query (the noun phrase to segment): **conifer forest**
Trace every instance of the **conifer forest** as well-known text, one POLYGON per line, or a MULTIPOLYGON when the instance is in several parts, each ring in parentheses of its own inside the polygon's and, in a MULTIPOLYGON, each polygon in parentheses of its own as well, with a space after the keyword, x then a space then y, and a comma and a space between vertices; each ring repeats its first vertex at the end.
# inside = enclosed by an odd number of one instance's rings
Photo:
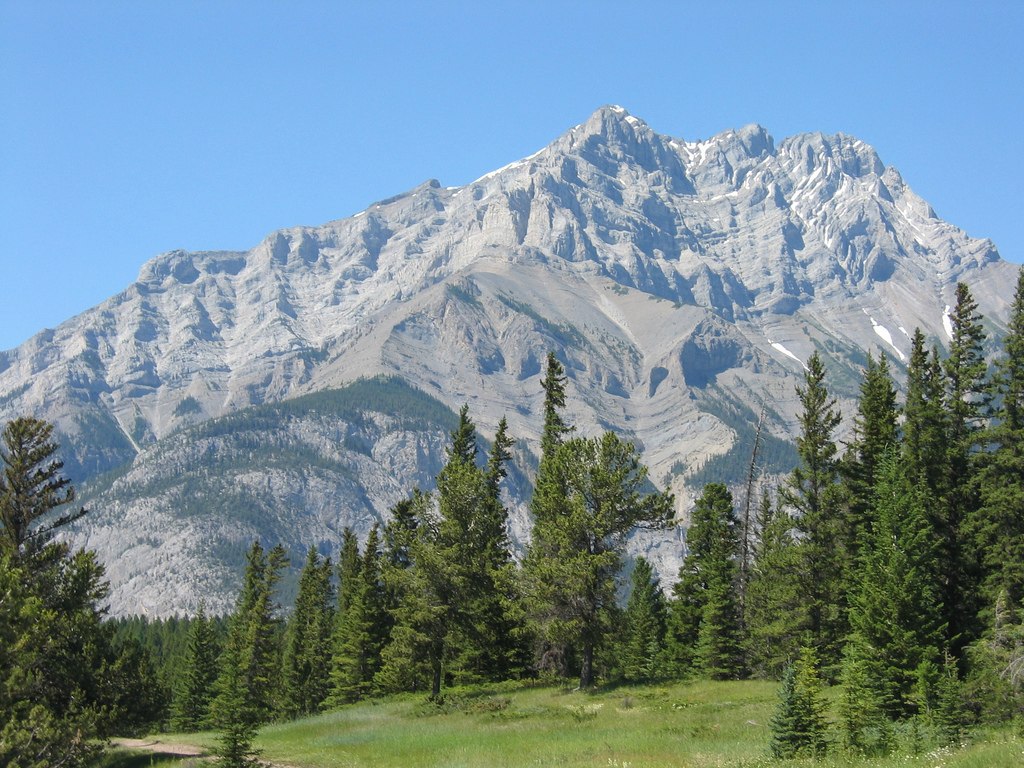
POLYGON ((258 764, 255 738, 262 727, 397 694, 413 694, 440 707, 452 688, 507 681, 560 684, 584 691, 601 686, 687 680, 769 680, 778 685, 778 701, 765 743, 765 759, 819 758, 836 753, 883 756, 901 749, 961 745, 981 726, 1024 722, 1024 275, 1021 271, 1006 337, 988 360, 983 320, 967 286, 959 284, 947 349, 930 346, 917 330, 902 387, 883 354, 868 354, 855 414, 841 414, 828 388, 826 362, 815 352, 797 392, 801 406, 795 470, 773 483, 754 481, 759 445, 752 445, 748 486, 704 485, 687 524, 684 561, 673 584, 660 584, 649 561, 626 557, 626 538, 638 528, 671 525, 675 502, 650 482, 638 449, 612 432, 584 438, 566 418, 567 373, 553 352, 546 360, 541 453, 530 504, 533 532, 522 556, 514 556, 501 492, 515 439, 502 418, 486 451, 468 407, 463 407, 434 491, 412 490, 362 542, 349 529, 338 552, 287 552, 273 542, 252 542, 233 614, 154 619, 106 617, 104 567, 90 551, 73 551, 60 539, 61 528, 84 515, 59 461, 53 426, 26 415, 4 425, 0 453, 0 765, 30 768, 97 765, 111 738, 160 732, 216 731, 216 758, 227 767, 258 764), (289 567, 301 568, 294 604, 281 606, 280 580, 289 567), (836 436, 844 417, 853 426, 842 441, 836 436))

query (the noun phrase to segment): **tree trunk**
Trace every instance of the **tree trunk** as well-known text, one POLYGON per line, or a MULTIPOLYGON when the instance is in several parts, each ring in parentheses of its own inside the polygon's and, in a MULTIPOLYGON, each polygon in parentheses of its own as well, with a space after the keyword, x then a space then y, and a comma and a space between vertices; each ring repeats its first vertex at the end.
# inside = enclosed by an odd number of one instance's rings
POLYGON ((582 654, 582 658, 579 687, 582 691, 592 686, 593 682, 593 668, 594 646, 593 641, 588 641, 584 643, 582 654))
POLYGON ((440 697, 442 674, 442 662, 441 653, 437 648, 431 657, 432 675, 431 700, 436 700, 440 697))

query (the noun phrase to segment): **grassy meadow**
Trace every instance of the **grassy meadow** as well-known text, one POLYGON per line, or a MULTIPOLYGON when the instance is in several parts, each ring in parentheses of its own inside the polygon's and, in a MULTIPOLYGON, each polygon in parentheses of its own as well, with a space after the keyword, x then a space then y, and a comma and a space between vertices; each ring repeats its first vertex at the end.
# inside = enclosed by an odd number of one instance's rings
MULTIPOLYGON (((923 749, 915 755, 905 743, 898 754, 884 758, 855 758, 837 751, 822 760, 776 761, 769 759, 770 721, 777 699, 778 684, 748 681, 612 688, 586 694, 556 687, 525 687, 511 684, 450 691, 442 705, 427 704, 421 694, 353 705, 309 719, 264 727, 257 741, 263 759, 276 765, 298 768, 449 766, 570 766, 711 768, 721 766, 870 766, 880 768, 1015 768, 1024 764, 1024 742, 1009 728, 976 734, 971 743, 960 749, 923 749)), ((152 762, 143 755, 121 752, 110 756, 106 768, 132 768, 153 765, 182 768, 204 763, 194 758, 156 757, 152 762)), ((215 733, 157 736, 164 743, 216 744, 215 733)))

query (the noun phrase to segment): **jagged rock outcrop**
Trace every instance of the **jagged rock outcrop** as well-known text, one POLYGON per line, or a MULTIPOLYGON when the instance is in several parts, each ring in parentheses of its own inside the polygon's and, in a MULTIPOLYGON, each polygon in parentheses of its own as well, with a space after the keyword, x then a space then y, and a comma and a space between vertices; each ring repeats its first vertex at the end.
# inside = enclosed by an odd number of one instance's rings
MULTIPOLYGON (((538 439, 541 364, 549 348, 557 351, 571 376, 569 417, 584 434, 610 427, 642 445, 654 479, 674 487, 685 505, 687 476, 716 456, 747 450, 735 403, 752 412, 768 397, 771 431, 782 438, 793 431, 794 385, 814 349, 824 354, 834 390, 844 399, 854 394, 864 349, 879 346, 899 363, 909 351, 909 334, 918 326, 941 344, 947 338, 942 319, 959 280, 968 282, 993 331, 1000 331, 1017 269, 1001 259, 990 241, 974 239, 942 220, 865 143, 845 135, 804 134, 777 142, 757 125, 694 142, 661 135, 620 107, 605 107, 540 151, 459 188, 445 188, 432 180, 342 221, 275 232, 249 252, 166 253, 146 263, 134 285, 102 304, 0 355, 0 419, 28 412, 58 423, 72 475, 81 482, 116 469, 135 477, 157 477, 163 471, 149 457, 201 468, 204 457, 172 450, 183 430, 260 405, 344 386, 360 377, 395 374, 453 408, 467 401, 484 433, 506 413, 513 433, 534 450, 538 439)), ((180 602, 132 598, 159 589, 153 570, 130 565, 143 557, 120 552, 115 581, 121 608, 188 606, 196 587, 176 586, 180 602)), ((84 521, 78 539, 112 553, 114 530, 133 527, 153 498, 119 492, 115 483, 94 498, 111 509, 107 540, 84 521)), ((394 500, 393 490, 365 489, 365 512, 339 511, 337 528, 351 515, 363 529, 394 500)), ((321 491, 271 493, 280 514, 304 518, 321 491)), ((163 517, 147 518, 156 550, 171 540, 163 517)), ((670 541, 655 552, 667 574, 679 557, 670 541)), ((186 560, 196 542, 175 549, 174 563, 186 560)), ((407 486, 420 481, 380 465, 407 486)))

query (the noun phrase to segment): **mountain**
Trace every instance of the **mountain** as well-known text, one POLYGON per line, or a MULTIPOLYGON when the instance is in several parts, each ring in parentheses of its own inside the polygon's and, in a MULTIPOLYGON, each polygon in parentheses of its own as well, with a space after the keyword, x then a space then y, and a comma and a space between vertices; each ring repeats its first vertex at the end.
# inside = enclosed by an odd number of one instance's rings
MULTIPOLYGON (((554 349, 570 375, 568 417, 584 435, 611 428, 640 444, 655 483, 675 489, 682 513, 700 482, 743 474, 762 402, 771 439, 764 472, 784 472, 791 464, 796 405, 794 388, 812 351, 820 351, 848 414, 867 349, 880 348, 901 368, 915 326, 942 345, 957 281, 968 282, 993 336, 1002 332, 1018 268, 1003 261, 990 241, 974 239, 939 217, 868 144, 847 135, 800 134, 777 143, 761 126, 749 126, 695 142, 663 136, 621 108, 609 105, 535 154, 454 189, 430 181, 341 221, 274 232, 249 252, 164 253, 144 265, 135 284, 102 304, 0 355, 0 419, 27 412, 58 424, 70 475, 82 485, 93 511, 74 532, 75 541, 97 548, 112 573, 115 611, 165 613, 194 605, 200 593, 226 595, 240 548, 253 536, 289 531, 329 551, 345 524, 364 532, 412 484, 426 485, 443 458, 446 423, 443 418, 408 424, 375 402, 329 415, 270 407, 369 383, 394 388, 394 376, 412 386, 413 399, 455 408, 467 401, 481 432, 490 433, 503 413, 521 444, 524 472, 539 440, 542 361, 554 349), (265 509, 248 524, 238 517, 263 483, 265 509), (238 421, 258 417, 263 426, 240 442, 238 421), (209 468, 218 451, 232 458, 226 477, 209 468), (201 513, 185 511, 187 498, 203 498, 201 513)), ((640 544, 669 576, 681 557, 675 533, 640 544)), ((520 538, 527 531, 525 482, 510 497, 520 538)))

